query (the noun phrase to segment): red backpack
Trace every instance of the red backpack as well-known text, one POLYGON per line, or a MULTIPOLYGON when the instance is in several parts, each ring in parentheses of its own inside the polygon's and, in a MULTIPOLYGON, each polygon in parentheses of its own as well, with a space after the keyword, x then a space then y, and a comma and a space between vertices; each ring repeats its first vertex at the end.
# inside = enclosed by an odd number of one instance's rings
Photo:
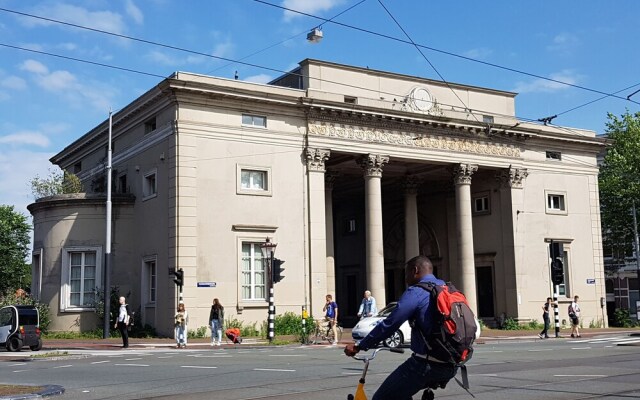
POLYGON ((435 305, 431 308, 433 312, 433 326, 430 334, 426 335, 420 330, 429 351, 429 355, 441 361, 448 362, 461 368, 464 388, 468 390, 468 383, 465 364, 472 356, 477 327, 475 316, 469 306, 465 296, 452 285, 438 285, 427 282, 421 282, 415 285, 424 289, 430 293, 430 302, 435 305))

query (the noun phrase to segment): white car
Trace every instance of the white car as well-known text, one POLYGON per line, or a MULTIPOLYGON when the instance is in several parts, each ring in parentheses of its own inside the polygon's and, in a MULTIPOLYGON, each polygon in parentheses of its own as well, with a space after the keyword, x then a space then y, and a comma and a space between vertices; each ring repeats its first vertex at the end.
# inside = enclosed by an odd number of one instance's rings
MULTIPOLYGON (((396 302, 392 302, 382 309, 377 315, 361 319, 352 330, 352 338, 358 343, 379 323, 383 320, 396 308, 397 304, 396 302)), ((407 320, 405 321, 396 332, 393 333, 390 337, 383 341, 383 344, 388 347, 394 348, 404 344, 409 344, 411 340, 411 328, 407 320)), ((477 328, 476 335, 476 340, 480 337, 481 331, 481 327, 476 317, 476 324, 477 328)))

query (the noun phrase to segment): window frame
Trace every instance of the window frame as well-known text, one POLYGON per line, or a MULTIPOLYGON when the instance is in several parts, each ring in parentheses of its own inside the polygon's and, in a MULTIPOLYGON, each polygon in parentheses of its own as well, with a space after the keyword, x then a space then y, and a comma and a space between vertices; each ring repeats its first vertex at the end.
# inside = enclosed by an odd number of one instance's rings
POLYGON ((158 177, 157 168, 148 171, 143 174, 142 179, 142 192, 143 194, 142 201, 144 201, 157 197, 158 193, 158 177), (150 186, 148 180, 150 176, 154 176, 154 180, 153 191, 150 193, 147 191, 150 186))
POLYGON ((562 153, 559 151, 551 151, 547 150, 549 151, 545 151, 545 158, 547 161, 551 161, 558 162, 562 161, 562 153))
POLYGON ((143 124, 144 128, 144 134, 146 135, 153 132, 158 129, 157 128, 157 120, 156 116, 153 116, 145 121, 143 124))
POLYGON ((491 197, 490 192, 479 192, 472 195, 472 215, 491 215, 491 197), (486 198, 486 209, 479 210, 476 206, 478 200, 482 200, 486 198))
MULTIPOLYGON (((71 305, 70 272, 71 253, 87 253, 91 252, 95 253, 95 274, 94 283, 96 288, 101 288, 103 271, 102 261, 102 246, 72 246, 61 249, 61 277, 60 300, 60 312, 80 312, 95 311, 95 307, 77 306, 71 305)), ((84 289, 84 279, 81 279, 81 288, 84 289)), ((84 276, 84 264, 83 266, 81 276, 84 276)), ((81 294, 86 291, 82 289, 81 294)))
POLYGON ((241 124, 242 126, 258 128, 265 129, 267 128, 267 121, 268 119, 266 115, 255 114, 247 113, 242 113, 241 118, 241 124), (263 123, 261 124, 256 124, 255 118, 259 118, 263 119, 263 123), (251 123, 245 122, 245 117, 247 117, 251 118, 251 123))
POLYGON ((44 254, 43 248, 39 248, 32 251, 32 277, 31 294, 33 298, 39 301, 41 297, 42 284, 43 270, 42 272, 43 264, 43 260, 44 254))
POLYGON ((148 307, 155 306, 158 298, 158 266, 157 255, 143 256, 142 263, 142 268, 141 293, 143 293, 142 304, 148 307), (150 264, 154 265, 155 273, 154 275, 150 269, 150 264), (155 291, 155 298, 153 294, 155 291))
POLYGON ((236 173, 236 194, 241 195, 268 196, 272 196, 272 172, 270 167, 268 167, 249 165, 237 164, 236 173), (266 188, 263 190, 244 188, 242 186, 242 171, 251 171, 264 172, 265 176, 265 182, 266 188))
POLYGON ((545 206, 546 214, 561 215, 568 215, 568 200, 566 191, 545 190, 545 206), (550 199, 555 196, 560 197, 562 200, 561 208, 554 208, 550 207, 550 199))
POLYGON ((262 256, 262 252, 260 245, 264 243, 264 237, 243 237, 238 239, 238 295, 239 303, 244 306, 266 306, 268 302, 270 280, 268 276, 268 268, 262 256), (244 292, 244 287, 247 286, 244 282, 244 254, 243 249, 245 244, 251 245, 251 253, 249 274, 251 274, 251 280, 249 284, 250 297, 245 299, 244 292), (262 272, 264 275, 264 298, 256 297, 255 290, 256 286, 260 286, 255 281, 255 274, 260 271, 256 267, 256 254, 262 262, 262 272))

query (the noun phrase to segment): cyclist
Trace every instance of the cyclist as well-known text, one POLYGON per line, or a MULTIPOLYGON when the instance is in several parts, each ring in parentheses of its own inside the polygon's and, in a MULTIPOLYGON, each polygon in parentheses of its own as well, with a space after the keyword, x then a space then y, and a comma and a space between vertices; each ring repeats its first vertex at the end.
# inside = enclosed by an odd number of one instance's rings
POLYGON ((401 324, 410 319, 415 321, 411 334, 411 344, 412 356, 392 372, 385 380, 373 396, 373 400, 409 400, 416 393, 432 385, 442 384, 447 382, 457 374, 457 368, 452 364, 446 363, 429 356, 426 344, 419 329, 427 335, 431 330, 432 320, 430 307, 436 306, 430 303, 429 292, 421 288, 412 286, 420 282, 432 282, 438 285, 445 285, 444 281, 436 278, 433 274, 433 265, 427 257, 417 256, 408 261, 405 268, 405 281, 409 287, 398 300, 396 309, 385 319, 376 326, 358 345, 349 344, 345 347, 344 351, 347 356, 353 356, 361 350, 367 350, 390 336, 399 328, 401 324))
POLYGON ((332 298, 332 294, 326 294, 326 302, 322 310, 325 312, 325 320, 327 320, 329 324, 330 329, 333 329, 334 339, 332 343, 333 345, 337 345, 337 337, 338 339, 337 329, 338 307, 336 302, 332 298))

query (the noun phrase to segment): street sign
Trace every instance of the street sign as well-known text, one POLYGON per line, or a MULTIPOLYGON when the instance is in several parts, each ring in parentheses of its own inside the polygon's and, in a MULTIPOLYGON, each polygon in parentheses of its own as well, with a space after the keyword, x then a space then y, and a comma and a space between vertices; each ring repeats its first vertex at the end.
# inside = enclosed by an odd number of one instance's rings
POLYGON ((594 279, 586 279, 586 283, 592 285, 596 283, 596 280, 594 279))
POLYGON ((198 282, 197 285, 197 287, 216 287, 216 282, 198 282))

